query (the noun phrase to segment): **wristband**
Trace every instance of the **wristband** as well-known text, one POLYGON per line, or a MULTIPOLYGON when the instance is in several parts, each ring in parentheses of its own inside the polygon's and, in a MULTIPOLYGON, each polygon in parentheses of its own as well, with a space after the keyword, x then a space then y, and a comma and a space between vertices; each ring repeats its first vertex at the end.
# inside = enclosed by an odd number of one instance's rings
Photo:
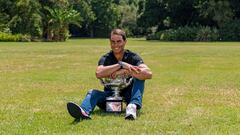
POLYGON ((123 69, 123 65, 122 61, 119 61, 118 64, 120 65, 120 69, 123 69))

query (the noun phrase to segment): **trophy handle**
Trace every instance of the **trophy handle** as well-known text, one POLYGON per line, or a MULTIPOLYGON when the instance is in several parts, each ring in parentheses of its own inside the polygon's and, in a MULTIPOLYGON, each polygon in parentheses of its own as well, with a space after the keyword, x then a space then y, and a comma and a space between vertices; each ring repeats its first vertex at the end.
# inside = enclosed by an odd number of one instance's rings
POLYGON ((124 82, 126 83, 126 87, 130 85, 133 79, 133 77, 131 77, 128 82, 124 82))
POLYGON ((112 81, 106 82, 107 81, 102 78, 99 78, 101 84, 106 87, 111 89, 111 86, 116 87, 125 88, 130 85, 133 80, 133 77, 129 77, 131 78, 126 79, 128 78, 122 78, 122 82, 118 83, 119 82, 110 82, 112 81))
POLYGON ((101 84, 105 86, 105 83, 102 78, 99 78, 99 79, 101 83, 101 84))
POLYGON ((110 89, 109 85, 110 87, 110 85, 105 82, 102 78, 99 78, 101 84, 105 87, 109 88, 110 89))

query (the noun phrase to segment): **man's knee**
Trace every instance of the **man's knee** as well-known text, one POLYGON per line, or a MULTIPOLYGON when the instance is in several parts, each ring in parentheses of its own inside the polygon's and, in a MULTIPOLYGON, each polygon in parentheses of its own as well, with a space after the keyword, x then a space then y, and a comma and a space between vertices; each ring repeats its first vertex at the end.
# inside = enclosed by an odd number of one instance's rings
POLYGON ((103 92, 99 90, 94 89, 90 89, 87 94, 88 95, 92 96, 91 97, 96 99, 100 97, 98 96, 103 97, 103 99, 97 101, 97 106, 101 109, 105 110, 106 106, 106 105, 105 97, 102 96, 102 94, 103 92))
POLYGON ((88 89, 87 95, 93 95, 91 96, 98 94, 100 91, 99 90, 91 89, 89 91, 88 89))

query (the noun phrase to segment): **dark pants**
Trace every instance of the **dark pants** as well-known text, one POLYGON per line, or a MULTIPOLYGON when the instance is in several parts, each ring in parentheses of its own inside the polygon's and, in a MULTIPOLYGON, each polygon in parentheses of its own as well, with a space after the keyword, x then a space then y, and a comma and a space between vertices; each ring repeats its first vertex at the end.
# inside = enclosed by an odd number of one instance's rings
MULTIPOLYGON (((100 108, 105 110, 106 108, 106 97, 112 96, 114 91, 108 90, 101 91, 93 89, 91 91, 90 89, 86 96, 81 105, 82 108, 89 114, 93 111, 96 105, 100 108)), ((144 90, 144 80, 134 79, 132 89, 121 91, 120 95, 123 97, 127 104, 131 103, 136 104, 138 109, 140 109, 142 105, 142 98, 144 90)))

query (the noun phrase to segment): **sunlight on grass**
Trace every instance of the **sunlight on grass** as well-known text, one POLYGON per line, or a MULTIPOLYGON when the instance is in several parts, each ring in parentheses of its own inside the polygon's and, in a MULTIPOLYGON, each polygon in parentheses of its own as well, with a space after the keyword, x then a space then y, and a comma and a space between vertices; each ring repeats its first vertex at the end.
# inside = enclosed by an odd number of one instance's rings
POLYGON ((66 102, 71 101, 80 103, 83 99, 90 88, 103 89, 95 75, 95 70, 99 57, 109 51, 109 44, 108 39, 72 39, 66 42, 47 42, 43 43, 37 42, 28 43, 0 42, 0 49, 0 134, 182 134, 210 134, 238 134, 240 130, 240 48, 239 43, 235 42, 231 43, 217 42, 205 43, 207 42, 169 42, 147 41, 143 39, 129 39, 126 48, 135 51, 143 57, 144 61, 153 70, 153 79, 146 81, 146 86, 143 101, 143 107, 139 114, 140 115, 136 121, 124 121, 124 113, 119 115, 106 113, 96 108, 92 115, 93 120, 82 121, 74 123, 72 118, 68 114, 66 108, 66 102))

